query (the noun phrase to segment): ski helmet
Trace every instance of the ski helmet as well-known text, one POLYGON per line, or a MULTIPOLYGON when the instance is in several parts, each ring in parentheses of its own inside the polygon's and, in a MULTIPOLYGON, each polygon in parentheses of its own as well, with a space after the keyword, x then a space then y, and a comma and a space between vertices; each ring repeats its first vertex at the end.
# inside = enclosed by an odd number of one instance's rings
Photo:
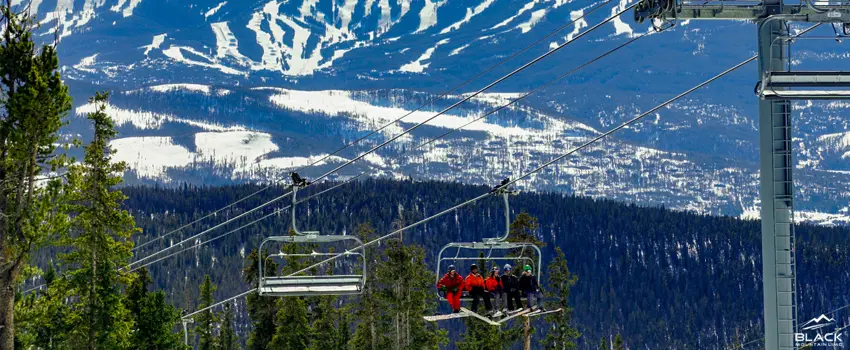
POLYGON ((475 264, 471 264, 470 267, 470 271, 477 270, 478 268, 479 267, 475 264))
POLYGON ((524 267, 524 271, 532 271, 532 267, 529 265, 525 265, 524 267))
POLYGON ((509 264, 505 264, 503 269, 506 271, 510 271, 511 269, 511 265, 509 264))
POLYGON ((492 272, 496 272, 500 270, 499 269, 498 266, 494 265, 491 269, 492 272))
POLYGON ((455 271, 456 269, 457 268, 453 265, 449 265, 448 267, 448 271, 455 271))

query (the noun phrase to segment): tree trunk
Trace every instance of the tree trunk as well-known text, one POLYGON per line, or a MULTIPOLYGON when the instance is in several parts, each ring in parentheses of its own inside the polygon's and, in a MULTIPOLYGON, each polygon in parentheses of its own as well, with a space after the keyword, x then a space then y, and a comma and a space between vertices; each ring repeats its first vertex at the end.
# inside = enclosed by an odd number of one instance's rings
POLYGON ((20 272, 21 265, 18 261, 8 265, 0 273, 0 303, 0 350, 14 350, 14 322, 15 282, 20 272))

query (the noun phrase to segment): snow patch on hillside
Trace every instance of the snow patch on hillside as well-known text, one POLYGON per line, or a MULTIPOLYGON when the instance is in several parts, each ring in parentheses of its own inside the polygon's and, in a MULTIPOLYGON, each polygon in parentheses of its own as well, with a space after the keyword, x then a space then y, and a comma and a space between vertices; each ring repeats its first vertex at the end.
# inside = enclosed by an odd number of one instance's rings
POLYGON ((271 141, 271 135, 266 133, 247 131, 231 131, 227 132, 204 132, 195 134, 195 144, 198 155, 201 159, 214 161, 217 164, 231 164, 247 171, 251 167, 258 162, 258 158, 268 153, 279 150, 278 146, 271 141))
POLYGON ((152 49, 160 49, 161 44, 165 41, 167 34, 159 34, 161 35, 156 35, 154 36, 151 44, 141 47, 145 49, 144 55, 147 57, 152 49))
POLYGON ((212 16, 216 13, 224 6, 227 4, 227 1, 225 1, 220 3, 216 6, 207 11, 204 15, 205 19, 206 19, 211 16, 212 16))
POLYGON ((526 4, 514 15, 488 29, 493 30, 507 25, 518 17, 533 8, 539 0, 535 0, 526 4))
MULTIPOLYGON (((633 35, 634 31, 629 25, 622 20, 622 16, 618 16, 611 21, 615 29, 615 36, 617 35, 626 34, 630 36, 633 35)), ((612 16, 625 9, 629 4, 629 0, 620 0, 619 5, 615 7, 610 11, 612 16)))
POLYGON ((429 67, 430 63, 422 63, 425 61, 430 59, 434 51, 440 46, 448 43, 450 39, 443 39, 437 43, 434 47, 429 48, 416 60, 412 62, 406 64, 400 67, 399 71, 405 72, 420 73, 425 69, 429 67))
POLYGON ((464 18, 440 31, 440 34, 445 34, 458 29, 462 26, 470 21, 474 17, 481 13, 494 3, 494 0, 486 0, 480 4, 473 9, 468 7, 464 18))
POLYGON ((142 178, 160 179, 166 183, 170 180, 164 175, 168 169, 189 166, 194 158, 194 154, 184 147, 174 144, 171 137, 129 137, 112 140, 109 145, 114 149, 113 160, 117 162, 123 161, 142 178))
POLYGON ((532 12, 531 17, 529 20, 516 26, 515 28, 520 29, 522 33, 526 33, 530 31, 533 27, 535 25, 542 20, 545 15, 547 11, 546 9, 543 9, 532 12))
POLYGON ((218 63, 212 58, 188 46, 178 46, 172 45, 167 49, 162 51, 164 55, 178 62, 191 66, 197 66, 215 69, 227 74, 236 75, 247 75, 243 72, 218 63), (187 58, 183 55, 183 51, 185 51, 199 57, 206 59, 209 62, 204 62, 187 58))
POLYGON ((74 65, 73 68, 90 73, 94 73, 96 70, 90 67, 96 63, 96 59, 99 54, 95 54, 84 58, 80 60, 78 64, 74 65))
POLYGON ((227 22, 219 22, 210 24, 215 35, 216 41, 216 53, 215 57, 219 59, 227 57, 233 57, 240 65, 247 65, 248 58, 239 52, 238 47, 238 41, 236 37, 230 29, 227 22))
POLYGON ((429 0, 425 0, 424 5, 419 14, 420 21, 417 29, 414 34, 422 32, 432 27, 437 24, 437 11, 440 7, 446 3, 446 0, 441 1, 429 0))
MULTIPOLYGON (((279 93, 270 96, 269 100, 279 107, 291 110, 310 113, 319 113, 330 116, 344 116, 351 115, 360 120, 364 127, 375 125, 383 125, 411 112, 403 108, 378 106, 365 102, 353 99, 350 92, 337 90, 315 91, 304 91, 281 89, 276 89, 279 93)), ((518 127, 507 127, 480 121, 464 128, 468 131, 483 131, 494 135, 509 136, 531 135, 535 132, 518 127)), ((466 124, 478 115, 464 116, 445 114, 430 121, 427 125, 444 128, 457 128, 466 124)), ((423 122, 434 115, 434 111, 415 111, 403 120, 404 124, 411 124, 423 122)), ((394 135, 402 131, 400 126, 386 128, 384 132, 389 135, 394 135)))
POLYGON ((148 88, 152 91, 164 93, 166 92, 179 91, 183 91, 200 92, 208 95, 210 92, 210 86, 206 85, 198 84, 194 84, 183 83, 179 84, 167 84, 151 86, 148 88))
MULTIPOLYGON (((214 123, 181 118, 170 114, 166 114, 154 113, 147 111, 123 109, 110 104, 106 104, 105 113, 111 117, 116 125, 120 127, 126 124, 132 124, 136 129, 147 130, 151 130, 160 129, 167 122, 181 123, 197 127, 203 130, 210 131, 224 132, 231 131, 244 131, 246 128, 239 126, 226 126, 214 123)), ((97 106, 92 103, 88 103, 75 109, 75 113, 79 116, 84 116, 97 110, 97 106)))

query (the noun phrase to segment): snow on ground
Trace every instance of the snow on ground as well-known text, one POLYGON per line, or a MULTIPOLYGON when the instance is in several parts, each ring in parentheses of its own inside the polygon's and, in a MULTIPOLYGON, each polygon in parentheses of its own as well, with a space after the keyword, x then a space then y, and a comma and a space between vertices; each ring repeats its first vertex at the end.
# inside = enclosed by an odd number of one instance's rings
POLYGON ((440 46, 445 44, 449 42, 449 39, 444 39, 436 43, 434 47, 429 48, 416 60, 412 62, 406 64, 400 67, 399 71, 405 72, 420 73, 425 69, 429 67, 430 63, 422 63, 425 61, 430 59, 434 51, 440 46))
POLYGON ((278 146, 271 141, 271 135, 264 133, 248 131, 230 131, 226 132, 204 132, 195 134, 195 143, 197 152, 202 159, 207 160, 212 160, 217 164, 231 164, 241 168, 247 169, 257 162, 259 157, 278 150, 278 146))
POLYGON ((235 69, 219 64, 212 58, 188 46, 178 46, 172 45, 167 49, 162 51, 164 55, 178 62, 191 66, 199 66, 209 68, 216 69, 226 74, 239 75, 246 75, 245 73, 235 69), (209 62, 203 62, 187 58, 183 54, 184 50, 194 55, 205 59, 209 62))
POLYGON ((532 9, 539 0, 535 0, 526 4, 514 15, 488 29, 493 30, 507 25, 524 13, 532 9))
POLYGON ((419 33, 424 31, 436 25, 437 21, 437 11, 447 0, 438 1, 432 0, 425 0, 424 5, 419 14, 420 21, 417 29, 414 33, 419 33))
POLYGON ((450 52, 448 56, 453 56, 458 54, 470 46, 470 44, 466 44, 462 46, 455 49, 450 52))
POLYGON ((209 17, 214 15, 217 12, 225 5, 227 4, 227 1, 225 1, 220 3, 216 6, 207 11, 204 15, 205 19, 209 17))
MULTIPOLYGON (((292 169, 310 165, 327 156, 327 154, 321 154, 309 157, 279 157, 263 159, 258 162, 258 165, 263 168, 292 169)), ((344 160, 339 157, 334 156, 315 164, 316 166, 328 163, 328 161, 344 160)))
POLYGON ((139 4, 143 0, 129 0, 129 4, 127 0, 118 0, 118 3, 111 8, 112 11, 117 12, 121 12, 124 17, 128 17, 132 16, 134 10, 139 4), (128 6, 124 7, 124 5, 126 2, 128 6))
MULTIPOLYGON (((610 22, 614 25, 615 31, 615 35, 626 34, 630 36, 634 33, 633 29, 618 16, 610 22)), ((629 0, 620 0, 619 5, 611 10, 611 14, 612 16, 621 11, 625 9, 629 4, 629 0)))
POLYGON ((494 3, 495 0, 485 0, 473 9, 468 7, 464 18, 440 31, 440 34, 445 34, 458 29, 462 26, 467 23, 475 16, 481 13, 494 3))
POLYGON ((162 44, 167 36, 167 34, 159 34, 161 35, 156 35, 154 36, 151 44, 141 47, 145 49, 144 53, 147 57, 151 50, 156 49, 160 49, 161 44, 162 44))
POLYGON ((240 65, 247 65, 248 58, 239 52, 237 39, 230 29, 227 22, 219 22, 210 24, 215 35, 216 41, 216 53, 215 57, 219 59, 227 57, 233 57, 240 65))
POLYGON ((533 27, 535 25, 544 17, 547 11, 546 9, 542 9, 532 12, 531 17, 528 21, 522 23, 515 27, 516 28, 520 29, 522 33, 526 33, 530 31, 533 27))
POLYGON ((74 65, 73 68, 90 73, 97 71, 93 68, 90 67, 95 64, 98 54, 94 54, 94 55, 86 57, 80 60, 78 64, 74 65))
POLYGON ((210 94, 210 86, 206 85, 198 84, 194 84, 182 83, 180 84, 167 84, 152 86, 148 88, 152 91, 164 93, 167 92, 178 91, 182 90, 196 92, 200 92, 206 94, 210 94))
MULTIPOLYGON (((845 210, 844 214, 825 213, 817 211, 812 211, 794 210, 795 222, 805 222, 819 225, 828 226, 845 225, 850 224, 850 216, 848 216, 845 210)), ((740 216, 741 219, 746 220, 760 220, 760 207, 754 207, 744 208, 744 212, 740 216)))
POLYGON ((194 154, 184 147, 174 144, 171 137, 129 137, 112 140, 110 144, 116 151, 113 157, 113 161, 122 161, 135 171, 139 177, 168 180, 165 175, 166 169, 184 167, 190 165, 194 158, 194 154))
MULTIPOLYGON (((225 126, 214 123, 181 118, 168 114, 153 113, 148 111, 123 109, 107 103, 105 112, 111 117, 117 126, 122 126, 128 123, 139 129, 145 130, 154 129, 159 129, 167 122, 181 123, 194 126, 207 131, 215 131, 219 132, 234 131, 244 131, 246 128, 239 126, 225 126)), ((97 106, 91 102, 76 108, 75 113, 81 117, 96 110, 97 106)))
MULTIPOLYGON (((312 113, 319 113, 331 116, 338 116, 353 115, 365 125, 382 125, 410 112, 404 108, 376 106, 369 103, 353 99, 350 92, 337 90, 315 91, 304 91, 281 89, 275 89, 280 92, 269 97, 270 101, 280 107, 296 111, 312 113)), ((480 121, 465 127, 467 131, 484 131, 494 135, 515 136, 529 135, 534 132, 517 127, 507 127, 480 121)), ((445 114, 430 121, 427 125, 445 128, 457 128, 467 123, 478 115, 464 117, 450 114, 445 114)), ((404 123, 414 124, 422 122, 434 115, 434 111, 415 111, 404 119, 404 123)), ((384 131, 391 135, 401 132, 400 127, 389 127, 384 131)))

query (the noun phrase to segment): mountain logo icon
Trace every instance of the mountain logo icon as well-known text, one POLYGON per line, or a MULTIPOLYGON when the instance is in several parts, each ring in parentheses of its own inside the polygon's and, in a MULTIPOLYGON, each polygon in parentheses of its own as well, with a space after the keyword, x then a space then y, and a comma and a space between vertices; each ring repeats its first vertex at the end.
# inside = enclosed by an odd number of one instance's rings
POLYGON ((802 325, 802 331, 806 331, 818 329, 832 325, 834 322, 834 318, 830 318, 823 314, 819 316, 810 320, 802 325))

